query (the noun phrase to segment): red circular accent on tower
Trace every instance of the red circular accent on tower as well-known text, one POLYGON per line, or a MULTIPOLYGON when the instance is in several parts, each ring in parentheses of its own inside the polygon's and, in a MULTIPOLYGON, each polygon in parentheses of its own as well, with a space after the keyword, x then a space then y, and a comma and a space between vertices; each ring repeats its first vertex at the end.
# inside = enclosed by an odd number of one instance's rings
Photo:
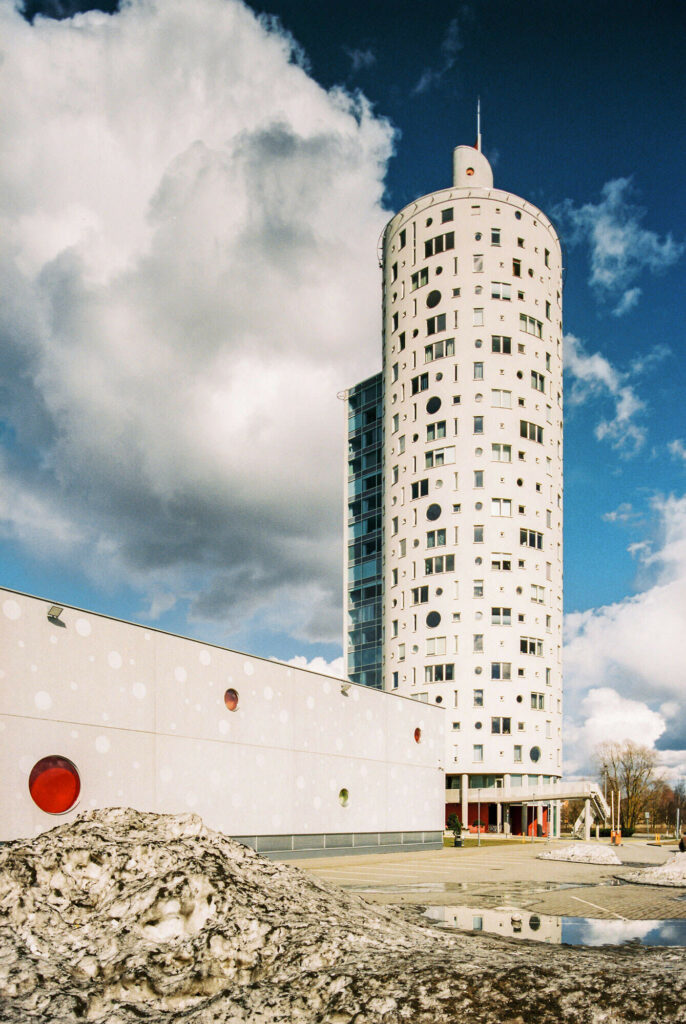
POLYGON ((29 777, 29 789, 31 797, 39 808, 47 813, 58 814, 68 811, 75 805, 80 793, 81 784, 77 767, 68 759, 58 755, 50 755, 38 761, 34 766, 29 777))
POLYGON ((239 696, 237 690, 230 688, 225 691, 224 699, 225 705, 228 710, 233 711, 237 709, 239 701, 239 696))
POLYGON ((466 174, 469 176, 473 176, 474 174, 474 168, 470 167, 468 167, 466 171, 466 174))
POLYGON ((414 731, 414 739, 417 744, 421 741, 421 728, 417 727, 414 731))

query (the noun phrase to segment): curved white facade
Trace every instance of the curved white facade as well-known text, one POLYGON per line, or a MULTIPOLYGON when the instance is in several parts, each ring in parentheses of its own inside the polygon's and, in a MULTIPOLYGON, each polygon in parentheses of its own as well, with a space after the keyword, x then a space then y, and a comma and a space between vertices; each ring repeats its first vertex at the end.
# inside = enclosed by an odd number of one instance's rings
POLYGON ((384 687, 446 708, 446 772, 460 777, 464 810, 469 776, 482 776, 484 785, 533 787, 561 776, 562 645, 562 261, 558 237, 550 221, 532 203, 492 187, 492 170, 481 152, 462 145, 454 153, 454 186, 420 198, 390 220, 383 238, 385 497, 384 526, 384 687))

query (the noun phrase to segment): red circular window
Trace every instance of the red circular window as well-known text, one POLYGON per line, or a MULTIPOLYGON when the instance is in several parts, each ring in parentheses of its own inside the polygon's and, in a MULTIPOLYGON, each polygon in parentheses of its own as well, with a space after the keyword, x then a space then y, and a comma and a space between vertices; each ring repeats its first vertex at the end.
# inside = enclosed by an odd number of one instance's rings
POLYGON ((79 796, 81 785, 78 770, 71 761, 58 755, 52 755, 39 760, 34 766, 29 777, 29 790, 32 798, 39 808, 47 813, 58 814, 66 812, 74 806, 79 796))
POLYGON ((237 690, 230 688, 225 691, 224 699, 225 705, 228 710, 233 711, 237 709, 239 701, 239 696, 237 690))
POLYGON ((470 167, 468 167, 466 171, 466 174, 469 176, 473 176, 474 174, 474 168, 470 167))
POLYGON ((421 741, 421 728, 417 727, 414 731, 414 739, 417 744, 421 741))

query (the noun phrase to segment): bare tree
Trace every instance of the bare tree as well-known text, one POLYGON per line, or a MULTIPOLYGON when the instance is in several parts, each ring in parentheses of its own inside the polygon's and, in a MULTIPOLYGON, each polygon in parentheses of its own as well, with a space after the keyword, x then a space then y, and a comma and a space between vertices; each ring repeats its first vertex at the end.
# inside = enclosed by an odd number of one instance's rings
POLYGON ((655 751, 626 740, 622 743, 603 743, 596 749, 595 758, 602 786, 607 778, 608 800, 614 791, 616 801, 618 792, 621 796, 622 826, 629 828, 635 828, 650 799, 654 787, 663 782, 657 771, 657 755, 655 751))

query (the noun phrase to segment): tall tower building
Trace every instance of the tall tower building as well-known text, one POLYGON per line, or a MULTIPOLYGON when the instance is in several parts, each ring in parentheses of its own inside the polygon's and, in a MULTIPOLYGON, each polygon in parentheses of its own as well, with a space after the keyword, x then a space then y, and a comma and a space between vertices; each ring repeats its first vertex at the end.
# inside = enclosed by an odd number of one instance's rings
POLYGON ((478 144, 454 150, 452 187, 423 196, 397 213, 383 234, 383 373, 348 392, 350 428, 358 421, 359 401, 375 387, 379 396, 372 423, 383 422, 382 457, 371 455, 368 465, 382 468, 381 503, 367 514, 378 530, 370 536, 374 551, 364 555, 365 532, 357 516, 376 475, 364 468, 365 447, 349 434, 348 667, 353 679, 364 669, 370 683, 446 708, 446 805, 470 825, 479 815, 486 826, 512 832, 560 826, 549 820, 556 802, 546 798, 561 776, 562 662, 562 259, 558 237, 549 219, 528 201, 493 187, 493 173, 478 144), (372 666, 362 638, 380 635, 364 628, 364 589, 381 613, 381 658, 372 666), (373 562, 382 567, 373 578, 373 562))

